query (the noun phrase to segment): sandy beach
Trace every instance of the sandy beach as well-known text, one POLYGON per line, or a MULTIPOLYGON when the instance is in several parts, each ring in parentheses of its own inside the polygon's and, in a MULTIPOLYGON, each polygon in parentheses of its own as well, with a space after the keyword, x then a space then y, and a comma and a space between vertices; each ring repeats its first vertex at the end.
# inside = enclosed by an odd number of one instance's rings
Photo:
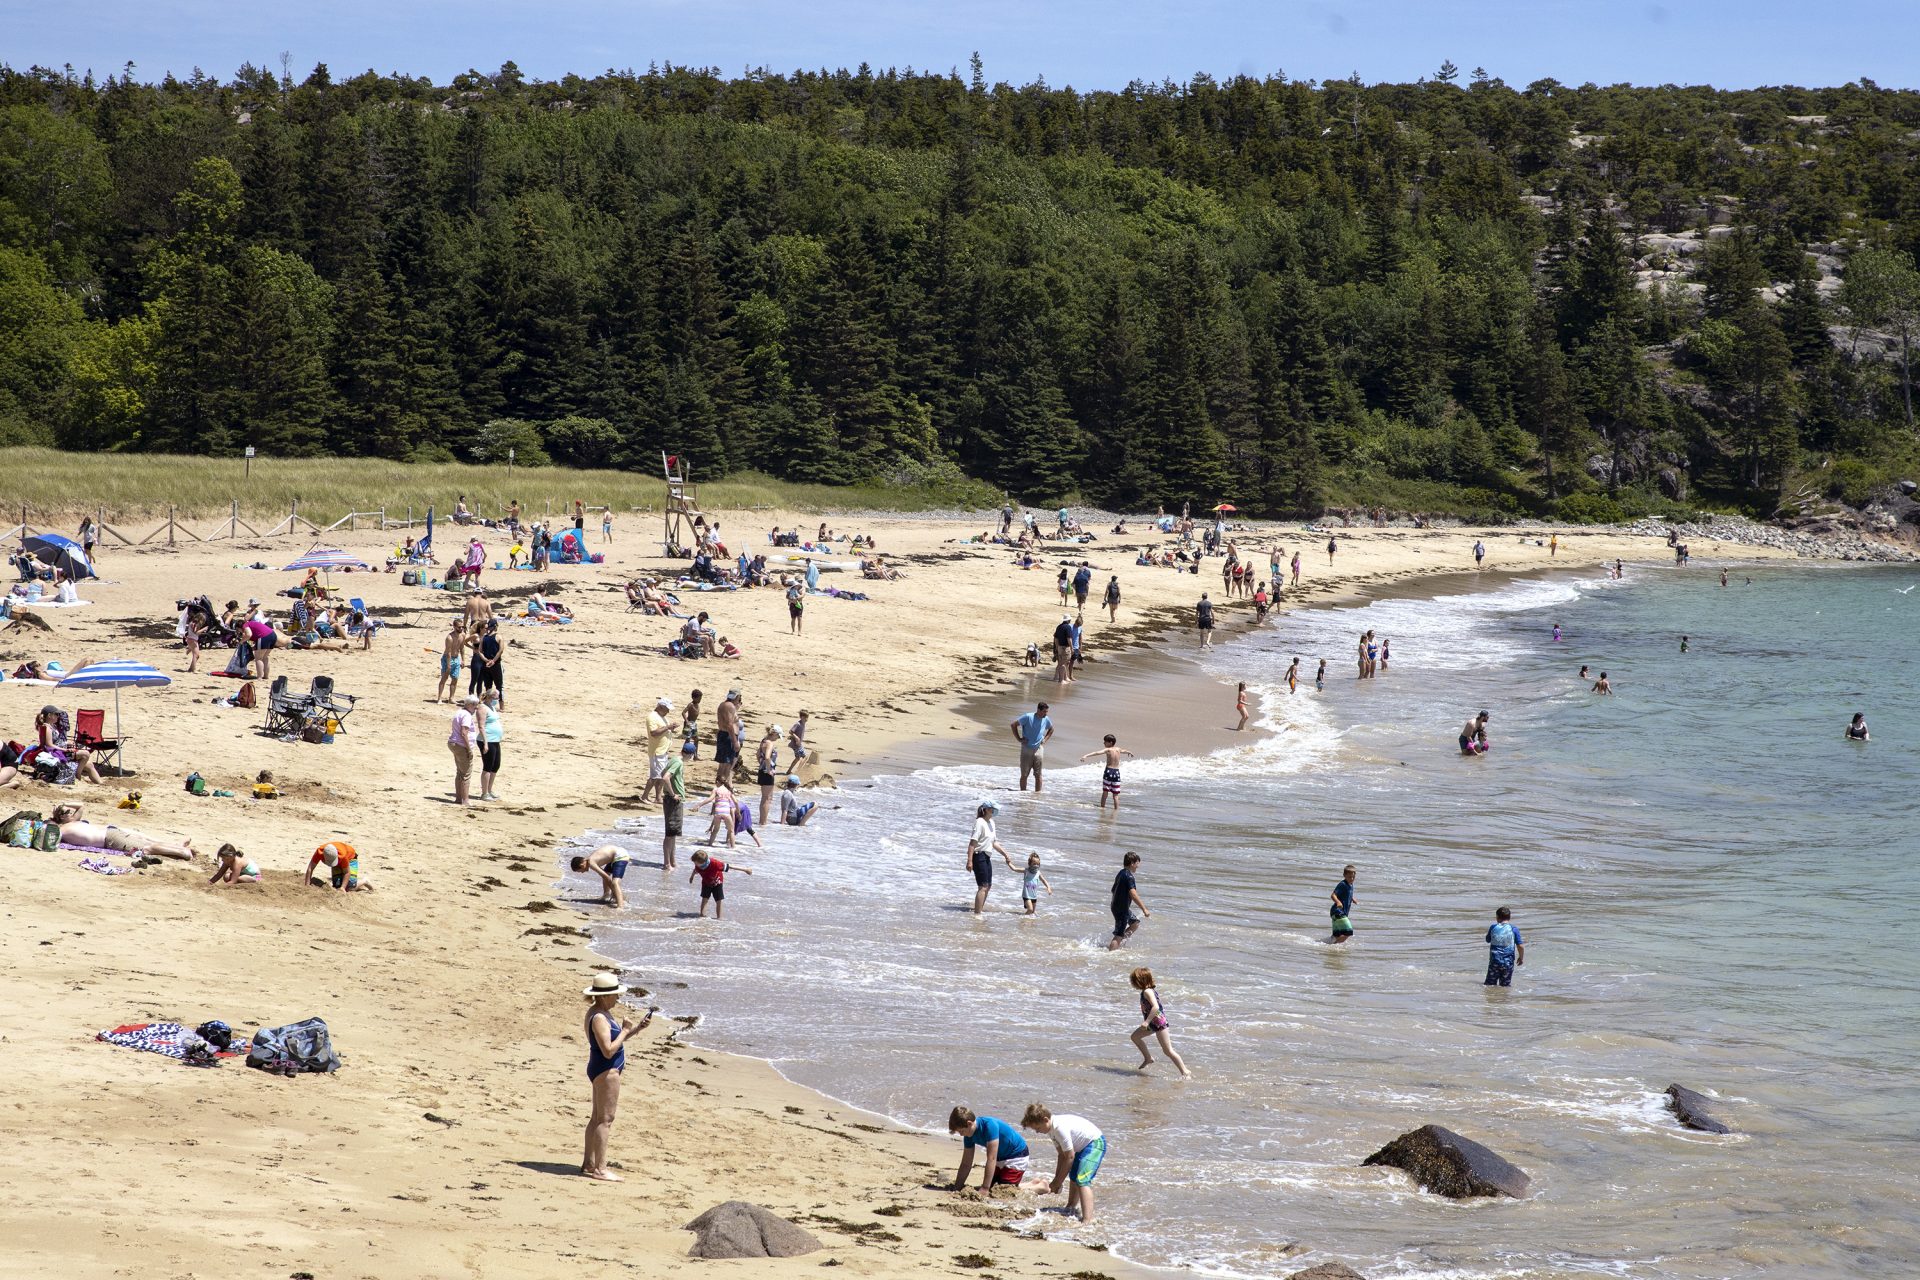
MULTIPOLYGON (((624 578, 663 567, 652 518, 623 519, 603 564, 484 575, 497 607, 536 588, 574 610, 573 625, 507 627, 502 799, 463 810, 452 804, 447 705, 432 702, 439 640, 457 601, 385 573, 334 575, 337 596, 360 596, 387 624, 371 651, 273 653, 295 689, 324 674, 359 702, 334 744, 286 743, 260 733, 263 713, 216 705, 237 683, 212 676, 228 654, 209 650, 192 676, 170 631, 178 597, 265 601, 300 578, 276 570, 306 546, 296 539, 106 550, 84 607, 43 612, 50 629, 0 634, 0 670, 28 660, 142 659, 174 677, 172 686, 121 695, 132 778, 65 789, 30 783, 0 798, 5 813, 80 800, 93 818, 193 840, 201 858, 112 877, 87 873, 73 854, 6 849, 0 949, 12 990, 0 1013, 10 1099, 0 1126, 7 1275, 358 1276, 676 1275, 692 1267, 683 1223, 722 1200, 747 1199, 807 1225, 826 1247, 804 1258, 749 1263, 756 1275, 797 1277, 832 1259, 853 1274, 1130 1274, 1111 1257, 1007 1231, 1000 1209, 929 1187, 950 1177, 958 1145, 901 1129, 785 1082, 765 1064, 678 1043, 672 1018, 698 1010, 674 989, 652 990, 664 1013, 631 1056, 611 1152, 625 1183, 599 1186, 577 1176, 587 1103, 580 989, 596 967, 579 914, 557 902, 555 846, 585 829, 641 817, 640 847, 658 849, 658 811, 634 804, 645 777, 640 725, 654 696, 706 691, 703 743, 728 687, 742 689, 749 747, 765 725, 812 711, 810 796, 829 806, 858 802, 832 782, 927 761, 1001 696, 1090 697, 1126 649, 1192 642, 1191 607, 1203 589, 1221 598, 1217 559, 1196 576, 1133 564, 1138 547, 1170 541, 1144 524, 1086 547, 1043 544, 1037 568, 1015 569, 1008 548, 966 544, 991 518, 828 518, 835 528, 871 534, 901 579, 825 578, 870 600, 811 599, 796 637, 777 589, 683 595, 743 651, 739 661, 680 662, 663 652, 678 623, 625 612, 624 578), (269 1026, 322 1016, 347 1064, 339 1074, 281 1079, 229 1062, 213 1072, 95 1042, 97 1030, 151 1019, 269 1026), (1059 692, 1020 663, 1060 618, 1054 580, 1062 558, 1094 566, 1082 683, 1059 692), (299 886, 313 848, 336 837, 357 845, 374 892, 348 895, 299 886), (231 840, 264 869, 260 885, 208 886, 208 853, 231 840), (1124 589, 1118 622, 1092 607, 1111 572, 1124 589), (193 797, 180 784, 190 770, 236 798, 193 797), (274 771, 281 799, 246 797, 258 770, 274 771), (113 808, 133 788, 145 794, 137 815, 113 808)), ((1473 571, 1472 543, 1486 541, 1487 575, 1672 558, 1660 539, 1565 529, 1551 558, 1543 530, 1344 529, 1330 569, 1323 534, 1266 525, 1235 536, 1258 568, 1274 545, 1301 552, 1303 579, 1287 610, 1473 571)), ((29 741, 39 706, 112 707, 112 698, 8 680, 0 683, 0 737, 29 741)), ((718 512, 751 555, 772 523, 812 530, 819 515, 718 512)), ((401 534, 348 534, 340 544, 377 563, 401 534)), ((1762 558, 1766 549, 1694 543, 1696 560, 1762 558)), ((1223 638, 1253 625, 1250 603, 1220 602, 1223 638)), ((690 781, 712 777, 706 745, 690 781)), ((489 559, 504 559, 505 539, 489 534, 489 559)), ((442 565, 456 543, 443 525, 442 565)))

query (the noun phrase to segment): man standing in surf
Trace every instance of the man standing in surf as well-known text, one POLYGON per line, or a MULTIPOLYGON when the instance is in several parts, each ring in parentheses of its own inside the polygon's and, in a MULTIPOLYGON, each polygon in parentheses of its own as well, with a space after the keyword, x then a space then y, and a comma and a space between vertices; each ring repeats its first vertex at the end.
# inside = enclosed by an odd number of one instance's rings
POLYGON ((1026 791, 1029 773, 1033 781, 1033 789, 1037 793, 1042 789, 1043 759, 1044 746, 1054 731, 1048 712, 1049 704, 1043 701, 1036 704, 1035 710, 1016 719, 1010 726, 1012 734, 1020 744, 1020 765, 1019 790, 1026 791))

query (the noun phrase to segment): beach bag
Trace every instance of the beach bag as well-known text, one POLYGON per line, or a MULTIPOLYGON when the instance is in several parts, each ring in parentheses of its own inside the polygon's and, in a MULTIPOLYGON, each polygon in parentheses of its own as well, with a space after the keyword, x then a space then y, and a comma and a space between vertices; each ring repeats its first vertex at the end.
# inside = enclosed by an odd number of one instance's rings
POLYGON ((341 1062, 331 1043, 330 1033, 323 1020, 317 1017, 276 1028, 263 1028, 255 1032, 245 1065, 278 1074, 330 1073, 339 1069, 341 1062))
POLYGON ((254 709, 257 705, 257 696, 254 683, 249 680, 240 687, 235 699, 235 706, 246 709, 254 709))
POLYGON ((323 726, 316 724, 309 724, 301 730, 301 740, 310 743, 320 743, 326 740, 328 736, 323 726))
POLYGON ((19 811, 0 824, 0 843, 17 848, 34 848, 34 838, 43 821, 40 814, 30 811, 19 811))
POLYGON ((202 776, 195 772, 190 774, 185 781, 184 788, 187 792, 197 796, 205 796, 209 790, 207 784, 202 776))
POLYGON ((60 826, 50 821, 37 823, 33 836, 32 847, 39 851, 53 852, 58 850, 61 837, 60 826))
POLYGON ((402 581, 404 586, 415 586, 420 584, 421 578, 419 571, 410 569, 402 571, 402 581))

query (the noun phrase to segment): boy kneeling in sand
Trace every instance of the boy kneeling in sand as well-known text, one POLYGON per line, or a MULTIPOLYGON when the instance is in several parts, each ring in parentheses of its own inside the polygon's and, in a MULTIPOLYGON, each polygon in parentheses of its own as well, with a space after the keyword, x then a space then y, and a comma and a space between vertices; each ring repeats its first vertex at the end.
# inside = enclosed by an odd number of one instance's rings
POLYGON ((598 847, 590 855, 573 857, 570 861, 570 869, 576 872, 592 871, 602 882, 602 902, 623 909, 625 904, 622 882, 630 861, 629 853, 618 846, 609 844, 598 847))
POLYGON ((988 1116, 977 1116, 965 1106, 955 1106, 949 1115, 949 1133, 963 1137, 963 1155, 953 1183, 953 1190, 964 1190, 973 1165, 976 1147, 982 1151, 984 1160, 980 1190, 989 1194, 995 1186, 1019 1186, 1028 1168, 1029 1158, 1028 1145, 1015 1128, 1000 1119, 988 1116))

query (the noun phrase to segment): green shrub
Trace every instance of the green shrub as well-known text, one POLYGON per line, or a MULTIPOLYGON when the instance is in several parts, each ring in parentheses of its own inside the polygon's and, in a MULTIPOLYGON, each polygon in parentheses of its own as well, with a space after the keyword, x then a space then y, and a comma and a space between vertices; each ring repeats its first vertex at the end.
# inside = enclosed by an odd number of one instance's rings
POLYGON ((1855 507, 1864 506, 1876 491, 1887 483, 1887 477, 1879 468, 1864 460, 1849 458, 1834 462, 1826 472, 1824 490, 1826 496, 1855 507))
POLYGON ((1597 493, 1574 493, 1557 500, 1556 510, 1561 519, 1571 523, 1588 524, 1620 524, 1628 519, 1627 511, 1613 498, 1597 493))

